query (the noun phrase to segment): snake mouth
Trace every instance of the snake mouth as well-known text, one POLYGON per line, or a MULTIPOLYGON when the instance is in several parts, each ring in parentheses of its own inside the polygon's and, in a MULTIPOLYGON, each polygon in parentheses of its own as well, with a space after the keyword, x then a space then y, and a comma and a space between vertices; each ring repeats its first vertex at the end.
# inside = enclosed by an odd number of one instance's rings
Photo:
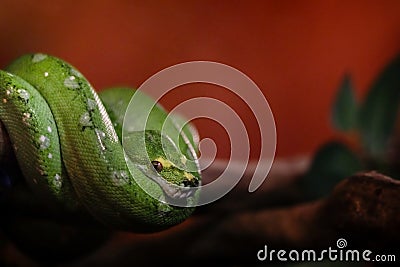
POLYGON ((200 188, 201 183, 198 179, 185 180, 179 185, 173 184, 164 179, 163 177, 153 170, 149 171, 149 169, 144 166, 139 167, 145 175, 153 181, 158 184, 163 191, 165 196, 173 202, 177 200, 179 201, 186 200, 190 197, 194 196, 195 192, 200 188))
POLYGON ((165 195, 170 198, 175 199, 182 200, 190 197, 193 196, 198 189, 199 185, 199 181, 195 180, 196 182, 189 181, 185 180, 179 186, 168 182, 160 176, 157 176, 157 178, 153 179, 162 189, 165 195))

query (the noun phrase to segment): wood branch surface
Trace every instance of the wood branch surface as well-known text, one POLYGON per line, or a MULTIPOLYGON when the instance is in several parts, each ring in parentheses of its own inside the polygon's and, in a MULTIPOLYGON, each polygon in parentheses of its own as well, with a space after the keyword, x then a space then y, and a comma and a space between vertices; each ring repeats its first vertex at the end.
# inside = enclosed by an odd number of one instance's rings
MULTIPOLYGON (((161 263, 161 259, 170 265, 179 262, 190 262, 195 266, 217 261, 229 266, 241 264, 247 265, 252 263, 256 264, 256 253, 266 245, 273 249, 326 249, 330 246, 336 248, 336 241, 340 238, 345 238, 351 248, 375 249, 389 251, 399 247, 400 235, 400 182, 375 172, 356 174, 346 179, 335 187, 332 193, 326 198, 312 202, 286 207, 274 208, 248 212, 244 211, 221 215, 217 213, 206 213, 195 216, 182 225, 163 233, 153 234, 149 236, 119 233, 108 246, 104 247, 97 255, 103 255, 101 262, 105 265, 112 263, 121 264, 125 262, 139 262, 143 264, 157 265, 161 263), (153 251, 156 257, 149 259, 153 251), (111 252, 112 257, 104 256, 111 252)), ((81 262, 82 266, 86 266, 98 261, 97 257, 81 262)))

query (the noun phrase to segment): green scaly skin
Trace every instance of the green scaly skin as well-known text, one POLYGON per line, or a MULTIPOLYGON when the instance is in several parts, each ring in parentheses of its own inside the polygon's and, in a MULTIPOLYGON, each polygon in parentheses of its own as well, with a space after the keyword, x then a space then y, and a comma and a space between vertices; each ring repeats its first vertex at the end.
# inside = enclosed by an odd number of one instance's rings
MULTIPOLYGON (((50 201, 61 202, 71 210, 84 206, 95 218, 116 229, 140 232, 150 232, 162 230, 182 222, 192 213, 193 208, 177 207, 163 203, 147 194, 137 183, 129 171, 121 143, 123 116, 134 91, 123 88, 107 90, 102 93, 104 105, 88 81, 73 67, 60 59, 43 54, 24 55, 16 60, 4 71, 0 71, 0 119, 4 124, 11 139, 19 165, 30 187, 41 196, 50 201)), ((159 134, 167 113, 156 104, 149 118, 145 132, 131 134, 131 149, 127 152, 134 161, 131 165, 151 166, 151 161, 156 160, 162 161, 165 166, 159 174, 161 178, 172 184, 189 187, 197 187, 200 182, 200 170, 188 172, 181 169, 194 162, 185 158, 197 160, 197 156, 189 148, 196 144, 193 128, 186 125, 176 139, 159 134), (162 141, 167 139, 175 157, 169 162, 162 148, 162 141), (147 157, 136 151, 136 138, 145 138, 147 157), (182 166, 174 163, 180 161, 182 166)), ((138 171, 134 174, 150 185, 150 189, 160 195, 165 193, 159 184, 147 176, 145 172, 138 171)), ((198 191, 186 200, 195 202, 198 196, 198 191)), ((171 131, 176 131, 176 124, 165 127, 171 131)), ((147 96, 142 95, 144 101, 151 101, 147 96)))

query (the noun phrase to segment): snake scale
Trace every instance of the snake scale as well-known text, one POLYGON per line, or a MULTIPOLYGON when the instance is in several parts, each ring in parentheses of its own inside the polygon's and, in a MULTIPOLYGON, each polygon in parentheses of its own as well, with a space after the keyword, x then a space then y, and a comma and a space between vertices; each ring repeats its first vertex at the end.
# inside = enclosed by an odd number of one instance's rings
POLYGON ((132 96, 136 93, 145 102, 153 101, 143 93, 125 88, 115 88, 96 93, 92 86, 76 68, 61 59, 45 54, 38 53, 25 55, 12 62, 4 71, 0 69, 0 120, 4 124, 11 141, 18 163, 27 183, 33 192, 47 201, 71 210, 78 209, 85 209, 94 217, 112 228, 140 232, 150 232, 162 230, 182 222, 193 212, 193 207, 178 206, 172 205, 162 200, 177 198, 193 203, 198 199, 201 176, 197 160, 197 143, 194 128, 188 124, 172 123, 166 120, 167 113, 159 104, 155 105, 146 123, 146 129, 141 132, 133 132, 129 136, 129 147, 122 146, 125 111, 132 96), (161 132, 161 128, 165 123, 170 132, 177 131, 176 137, 170 137, 161 132), (137 182, 138 176, 158 198, 150 195, 137 182), (163 147, 168 146, 174 153, 165 153, 163 147), (193 194, 185 193, 187 188, 196 189, 193 194), (140 140, 144 141, 146 149, 140 148, 140 140))

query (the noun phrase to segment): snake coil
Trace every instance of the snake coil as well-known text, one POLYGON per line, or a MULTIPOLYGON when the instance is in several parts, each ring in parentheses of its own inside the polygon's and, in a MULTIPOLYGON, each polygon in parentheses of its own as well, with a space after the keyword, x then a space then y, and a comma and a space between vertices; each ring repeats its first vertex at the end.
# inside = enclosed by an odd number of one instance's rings
MULTIPOLYGON (((142 232, 161 230, 180 223, 191 214, 193 208, 170 205, 164 200, 174 198, 189 202, 196 202, 199 190, 189 191, 199 186, 201 177, 197 162, 196 147, 193 136, 193 127, 182 126, 183 130, 179 132, 177 125, 166 120, 167 114, 161 106, 155 105, 146 123, 146 131, 128 133, 129 149, 121 145, 124 128, 124 115, 130 99, 136 91, 122 88, 103 91, 99 96, 82 74, 69 64, 57 58, 40 53, 25 55, 17 59, 3 71, 0 71, 0 119, 7 129, 20 168, 29 187, 39 196, 45 196, 48 202, 62 203, 71 210, 82 206, 97 219, 114 228, 142 232), (138 180, 147 185, 159 198, 154 198, 139 186, 138 180), (171 137, 161 131, 163 126, 171 132, 177 132, 176 136, 171 137), (165 153, 164 147, 168 147, 174 153, 165 153), (144 150, 140 143, 145 142, 144 150)), ((137 91, 144 102, 152 101, 149 97, 137 91)))

